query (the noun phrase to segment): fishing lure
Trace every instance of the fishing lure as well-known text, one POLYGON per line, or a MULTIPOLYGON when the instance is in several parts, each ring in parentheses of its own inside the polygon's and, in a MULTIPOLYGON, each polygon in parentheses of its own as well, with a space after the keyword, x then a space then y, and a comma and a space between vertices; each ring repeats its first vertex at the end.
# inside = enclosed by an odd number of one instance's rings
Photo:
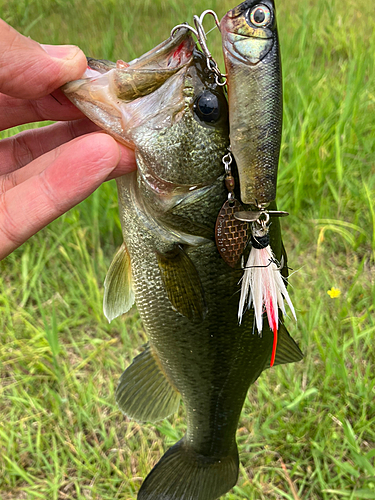
MULTIPOLYGON (((295 311, 287 290, 285 281, 280 271, 283 266, 278 262, 271 248, 269 234, 270 217, 281 217, 289 214, 285 212, 265 210, 270 200, 274 199, 276 188, 276 174, 272 177, 273 181, 263 193, 265 182, 255 182, 254 166, 250 176, 244 180, 244 184, 251 182, 251 188, 241 189, 241 193, 253 192, 262 199, 260 204, 257 200, 252 200, 252 206, 256 206, 256 211, 244 211, 241 204, 234 196, 235 181, 231 171, 232 156, 230 147, 227 153, 222 159, 225 169, 224 181, 229 194, 218 215, 215 228, 216 245, 221 256, 229 266, 235 267, 243 254, 250 236, 251 248, 241 281, 241 291, 238 310, 238 320, 240 325, 246 309, 254 307, 255 323, 260 336, 262 333, 264 312, 274 336, 270 366, 273 366, 275 360, 279 325, 279 308, 285 316, 285 302, 289 305, 292 315, 296 319, 295 311)), ((244 18, 244 10, 249 9, 251 26, 255 23, 257 29, 264 28, 268 38, 271 27, 276 43, 270 54, 271 60, 263 62, 275 82, 275 88, 279 89, 275 103, 275 109, 268 118, 280 124, 276 131, 276 138, 270 137, 265 139, 266 143, 274 142, 272 161, 273 168, 277 173, 277 167, 281 134, 281 117, 279 112, 282 106, 280 68, 276 26, 272 11, 268 7, 252 1, 243 3, 225 16, 222 22, 224 51, 227 69, 232 70, 233 75, 221 73, 217 64, 207 46, 207 37, 203 25, 204 17, 208 14, 212 15, 219 30, 222 31, 216 13, 210 10, 205 11, 200 17, 194 16, 195 29, 187 25, 179 25, 172 30, 172 35, 177 28, 184 26, 191 30, 197 38, 205 55, 207 68, 213 72, 218 85, 226 85, 230 75, 232 80, 238 77, 243 85, 243 78, 238 76, 233 65, 229 64, 228 41, 237 36, 241 38, 249 30, 248 19, 245 24, 246 28, 241 35, 235 34, 244 18), (229 31, 233 31, 232 35, 228 35, 229 31)), ((231 123, 231 135, 236 137, 236 123, 231 123)), ((263 173, 264 166, 260 158, 257 166, 263 173)), ((253 104, 256 112, 258 112, 258 101, 253 104)), ((252 64, 259 62, 258 60, 251 60, 252 64)), ((246 123, 250 119, 245 116, 244 119, 246 123)), ((239 147, 235 142, 236 151, 239 147)), ((232 85, 237 85, 233 80, 232 85)), ((264 92, 269 92, 265 87, 264 92)), ((261 103, 263 98, 259 96, 261 103)))
POLYGON ((230 266, 234 267, 243 254, 250 233, 251 250, 241 280, 241 291, 238 312, 238 320, 240 324, 245 311, 253 306, 256 326, 260 336, 262 334, 263 324, 263 313, 266 313, 269 325, 274 335, 270 366, 274 364, 276 353, 279 323, 279 307, 284 315, 286 314, 285 301, 287 302, 294 318, 296 319, 295 310, 288 293, 284 279, 281 273, 283 262, 278 262, 271 248, 269 235, 270 217, 283 217, 289 215, 287 212, 274 210, 243 211, 241 204, 235 199, 234 192, 235 182, 231 172, 232 157, 230 150, 223 158, 226 173, 225 181, 228 192, 228 200, 223 204, 217 219, 215 231, 217 246, 222 257, 230 266))
MULTIPOLYGON (((287 290, 283 277, 280 271, 282 265, 277 261, 270 245, 269 228, 270 214, 264 210, 259 213, 252 213, 258 218, 251 223, 251 236, 250 238, 252 247, 245 267, 243 276, 241 280, 241 292, 238 313, 238 319, 240 324, 247 304, 248 309, 253 305, 257 329, 261 336, 263 325, 263 312, 266 312, 269 325, 274 335, 273 345, 270 366, 273 366, 275 359, 277 343, 279 319, 278 309, 280 309, 285 316, 286 313, 284 299, 287 302, 294 318, 296 319, 295 311, 287 290)), ((247 221, 251 216, 252 212, 245 212, 245 217, 247 221)), ((278 215, 283 212, 278 212, 274 211, 272 215, 278 215)), ((234 214, 239 218, 241 215, 234 214)))

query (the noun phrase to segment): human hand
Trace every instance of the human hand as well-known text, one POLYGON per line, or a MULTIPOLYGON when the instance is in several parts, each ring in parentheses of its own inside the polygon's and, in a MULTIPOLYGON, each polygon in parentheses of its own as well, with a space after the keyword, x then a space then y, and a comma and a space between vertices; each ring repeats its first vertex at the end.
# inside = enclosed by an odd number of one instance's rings
POLYGON ((86 59, 82 51, 74 46, 43 46, 20 34, 0 19, 0 131, 21 124, 49 120, 60 122, 41 128, 26 131, 0 141, 0 259, 5 257, 43 227, 86 198, 103 182, 135 169, 134 152, 119 144, 107 134, 101 132, 57 89, 66 82, 80 78, 86 69, 86 59))

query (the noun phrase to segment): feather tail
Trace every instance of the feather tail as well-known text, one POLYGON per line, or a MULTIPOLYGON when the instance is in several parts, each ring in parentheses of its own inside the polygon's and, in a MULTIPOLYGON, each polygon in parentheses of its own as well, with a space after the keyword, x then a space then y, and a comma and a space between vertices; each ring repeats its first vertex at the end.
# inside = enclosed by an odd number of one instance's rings
POLYGON ((265 248, 252 248, 242 277, 240 303, 239 301, 238 319, 241 324, 246 304, 250 308, 253 304, 256 325, 259 333, 261 335, 263 324, 263 312, 266 312, 269 325, 274 335, 273 345, 271 359, 271 367, 274 363, 277 344, 277 336, 279 319, 278 312, 279 307, 283 314, 285 314, 285 305, 284 301, 286 301, 291 311, 294 318, 296 319, 295 311, 278 266, 278 263, 271 248, 268 244, 265 248))

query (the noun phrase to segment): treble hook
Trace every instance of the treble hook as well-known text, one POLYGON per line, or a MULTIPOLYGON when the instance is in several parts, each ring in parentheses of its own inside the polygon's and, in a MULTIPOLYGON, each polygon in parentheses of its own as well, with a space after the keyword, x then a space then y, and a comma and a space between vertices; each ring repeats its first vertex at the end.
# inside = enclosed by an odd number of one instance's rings
POLYGON ((200 17, 194 14, 194 22, 196 29, 198 33, 198 39, 201 46, 203 52, 208 60, 213 60, 212 55, 209 50, 206 43, 207 37, 203 27, 203 23, 204 17, 208 14, 212 15, 219 30, 221 32, 220 28, 220 24, 218 18, 216 14, 213 10, 207 10, 202 13, 200 17))
POLYGON ((215 80, 217 85, 222 86, 226 85, 226 74, 221 73, 217 64, 208 48, 206 41, 207 39, 206 33, 203 26, 203 21, 206 15, 212 15, 219 30, 221 32, 219 19, 216 14, 213 10, 207 10, 202 13, 199 18, 196 14, 194 17, 194 23, 199 36, 198 35, 198 40, 201 46, 203 52, 206 57, 206 62, 209 69, 215 73, 215 80), (223 78, 224 80, 223 82, 219 81, 223 78))
POLYGON ((204 29, 203 24, 204 17, 208 14, 214 16, 215 23, 220 32, 220 23, 218 18, 216 14, 213 10, 206 10, 200 16, 194 15, 194 22, 196 29, 193 28, 187 24, 181 24, 174 27, 171 32, 171 37, 178 28, 186 28, 192 31, 196 37, 202 49, 202 51, 206 58, 206 62, 208 69, 212 71, 215 75, 215 80, 217 85, 221 86, 225 86, 227 82, 226 75, 221 73, 219 68, 210 51, 209 50, 206 42, 207 38, 206 33, 204 29), (222 78, 225 81, 221 81, 222 78))

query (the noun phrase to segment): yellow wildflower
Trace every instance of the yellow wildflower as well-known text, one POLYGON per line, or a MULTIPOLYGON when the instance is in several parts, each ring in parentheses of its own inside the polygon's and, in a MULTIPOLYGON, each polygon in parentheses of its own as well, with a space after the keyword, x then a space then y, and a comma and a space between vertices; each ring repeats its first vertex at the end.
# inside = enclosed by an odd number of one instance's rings
POLYGON ((331 289, 327 291, 327 293, 332 299, 337 298, 341 295, 341 291, 338 289, 334 287, 331 288, 331 289))

